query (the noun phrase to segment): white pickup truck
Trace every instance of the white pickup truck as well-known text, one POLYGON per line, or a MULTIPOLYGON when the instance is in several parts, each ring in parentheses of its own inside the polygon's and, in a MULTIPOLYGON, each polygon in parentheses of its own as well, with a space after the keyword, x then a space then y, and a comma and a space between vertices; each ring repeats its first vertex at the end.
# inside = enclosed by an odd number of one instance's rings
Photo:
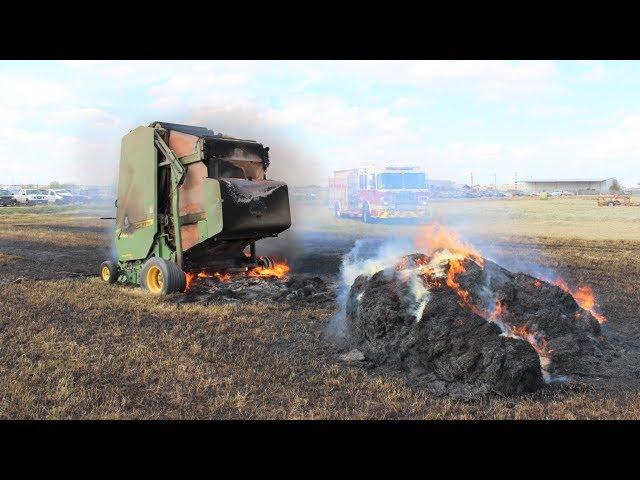
POLYGON ((34 204, 43 204, 48 203, 46 191, 38 189, 21 189, 15 196, 16 201, 21 204, 29 205, 34 204))
POLYGON ((48 203, 53 204, 61 204, 73 203, 74 197, 72 193, 65 189, 50 189, 46 191, 46 195, 48 203))

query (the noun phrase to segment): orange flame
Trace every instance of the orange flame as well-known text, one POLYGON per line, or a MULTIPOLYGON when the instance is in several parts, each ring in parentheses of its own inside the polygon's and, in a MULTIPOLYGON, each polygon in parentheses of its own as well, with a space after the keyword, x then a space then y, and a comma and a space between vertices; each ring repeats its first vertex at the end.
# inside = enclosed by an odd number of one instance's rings
POLYGON ((269 277, 282 278, 288 274, 290 270, 289 266, 286 262, 282 261, 275 261, 273 267, 269 268, 265 267, 256 267, 252 269, 247 272, 247 276, 252 277, 269 277))
POLYGON ((449 268, 447 274, 447 278, 446 282, 448 286, 454 290, 464 304, 468 304, 470 295, 468 291, 462 288, 456 280, 457 275, 466 271, 463 262, 457 259, 450 259, 449 262, 449 268))
MULTIPOLYGON (((285 277, 289 273, 290 268, 286 261, 275 261, 273 268, 259 267, 258 266, 240 274, 246 277, 279 278, 285 277)), ((187 285, 186 289, 189 290, 196 278, 213 278, 221 282, 228 282, 232 280, 232 274, 228 272, 211 272, 201 271, 199 272, 186 272, 187 285)))
POLYGON ((491 315, 490 320, 494 321, 501 318, 502 317, 507 313, 507 308, 506 303, 502 300, 497 300, 496 303, 494 312, 491 315))
POLYGON ((563 279, 559 278, 554 281, 554 285, 559 287, 566 292, 572 295, 577 304, 583 309, 589 311, 594 318, 601 324, 606 323, 608 319, 603 315, 595 311, 599 306, 597 302, 592 288, 587 285, 582 285, 573 291, 563 279))
POLYGON ((527 341, 534 349, 540 357, 546 358, 550 358, 553 352, 554 351, 548 349, 548 340, 539 333, 531 330, 525 325, 518 326, 512 325, 511 330, 512 335, 519 337, 527 341))
POLYGON ((415 240, 416 245, 421 252, 429 256, 440 250, 447 250, 453 255, 448 260, 448 269, 446 279, 446 284, 455 291, 463 305, 475 312, 484 316, 483 312, 472 304, 470 294, 466 289, 462 288, 456 279, 457 275, 466 271, 464 262, 468 259, 472 260, 481 267, 484 265, 484 260, 480 253, 472 246, 464 242, 457 233, 437 223, 421 227, 419 236, 415 240))
POLYGON ((428 255, 430 255, 437 250, 442 249, 447 249, 456 254, 466 257, 470 257, 481 266, 484 264, 483 259, 479 252, 472 246, 462 241, 457 233, 448 229, 440 224, 435 223, 422 227, 420 234, 416 239, 416 244, 420 251, 428 255))
POLYGON ((203 271, 198 272, 186 272, 187 286, 186 290, 189 290, 195 278, 214 278, 221 282, 227 282, 231 280, 231 274, 224 272, 214 272, 210 273, 203 271))

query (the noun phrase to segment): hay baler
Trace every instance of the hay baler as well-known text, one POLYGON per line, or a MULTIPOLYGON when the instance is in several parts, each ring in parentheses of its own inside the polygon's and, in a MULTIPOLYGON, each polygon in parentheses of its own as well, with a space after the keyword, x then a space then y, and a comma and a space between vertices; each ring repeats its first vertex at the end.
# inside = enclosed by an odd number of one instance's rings
POLYGON ((269 165, 269 148, 257 142, 229 137, 206 128, 155 121, 148 127, 140 126, 123 137, 120 158, 115 237, 116 260, 102 262, 100 274, 103 281, 134 283, 157 295, 185 291, 187 283, 185 271, 208 268, 217 270, 240 271, 259 266, 271 267, 272 259, 256 256, 255 241, 275 236, 291 226, 287 184, 283 182, 266 179, 266 172, 269 165))

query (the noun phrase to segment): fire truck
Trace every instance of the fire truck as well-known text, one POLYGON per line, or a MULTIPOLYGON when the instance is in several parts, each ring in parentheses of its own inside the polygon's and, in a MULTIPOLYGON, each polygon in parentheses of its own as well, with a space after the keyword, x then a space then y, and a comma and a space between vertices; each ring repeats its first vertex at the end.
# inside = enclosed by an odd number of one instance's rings
POLYGON ((363 168, 335 171, 333 177, 329 179, 329 202, 337 218, 359 218, 366 223, 372 223, 384 219, 406 219, 425 220, 429 218, 428 195, 425 171, 417 167, 407 166, 408 167, 363 168))

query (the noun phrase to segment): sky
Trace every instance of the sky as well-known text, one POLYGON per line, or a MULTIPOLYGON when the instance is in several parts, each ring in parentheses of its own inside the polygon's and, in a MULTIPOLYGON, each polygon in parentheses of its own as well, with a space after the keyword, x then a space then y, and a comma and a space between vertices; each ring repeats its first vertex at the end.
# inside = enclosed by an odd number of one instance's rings
POLYGON ((282 179, 296 185, 325 184, 332 170, 362 166, 415 165, 424 167, 429 177, 469 184, 471 173, 476 183, 513 183, 516 172, 519 180, 549 178, 618 178, 625 187, 637 186, 640 177, 640 62, 600 61, 0 61, 0 184, 67 182, 108 186, 116 183, 121 137, 132 129, 156 120, 201 125, 225 134, 257 140, 271 147, 270 177, 282 179))

